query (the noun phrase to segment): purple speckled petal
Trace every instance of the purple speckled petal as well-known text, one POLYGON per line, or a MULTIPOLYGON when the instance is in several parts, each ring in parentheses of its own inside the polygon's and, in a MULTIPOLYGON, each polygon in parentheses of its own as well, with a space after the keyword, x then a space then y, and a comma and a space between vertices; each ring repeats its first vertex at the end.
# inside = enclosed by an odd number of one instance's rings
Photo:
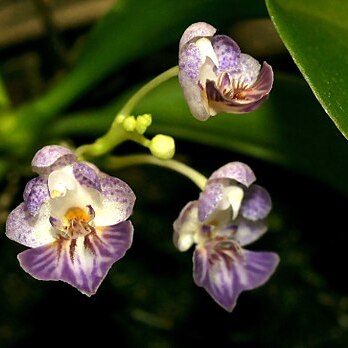
POLYGON ((70 164, 76 161, 76 155, 69 149, 61 146, 55 145, 51 145, 44 147, 36 153, 33 159, 31 164, 32 166, 32 170, 40 175, 47 175, 56 169, 70 164))
POLYGON ((215 34, 216 30, 213 26, 207 23, 203 22, 198 22, 189 26, 184 32, 180 40, 179 45, 179 50, 191 40, 195 38, 207 37, 211 37, 215 34))
POLYGON ((252 87, 258 78, 260 71, 261 65, 256 59, 251 56, 247 54, 242 53, 239 58, 238 66, 234 69, 230 69, 229 73, 230 79, 235 81, 235 86, 238 86, 246 88, 252 87))
POLYGON ((101 186, 100 181, 98 175, 95 170, 88 165, 88 164, 80 162, 77 162, 72 165, 73 169, 73 173, 76 180, 83 186, 95 189, 96 190, 101 191, 101 186))
POLYGON ((27 211, 33 216, 35 216, 43 203, 50 199, 48 187, 47 183, 47 179, 42 177, 36 177, 28 182, 24 190, 23 196, 27 211))
POLYGON ((241 215, 247 219, 254 221, 260 220, 266 218, 270 211, 272 206, 271 198, 269 194, 265 189, 258 185, 252 185, 246 190, 243 202, 240 211, 241 215))
POLYGON ((206 248, 197 248, 194 254, 194 279, 196 284, 204 288, 218 304, 228 311, 232 311, 236 304, 238 297, 243 290, 251 290, 264 284, 273 273, 279 262, 279 258, 277 254, 268 252, 253 252, 237 248, 233 242, 225 241, 216 243, 212 242, 211 245, 206 245, 206 248))
POLYGON ((54 236, 51 232, 51 225, 49 221, 49 216, 47 216, 47 221, 43 220, 38 222, 38 217, 32 217, 29 213, 26 208, 25 203, 21 203, 18 207, 13 210, 9 215, 6 222, 6 233, 7 237, 21 244, 26 246, 35 248, 52 242, 55 240, 54 236))
POLYGON ((118 205, 119 211, 120 221, 126 220, 130 215, 132 213, 136 197, 134 193, 130 187, 123 181, 115 177, 110 176, 104 173, 100 173, 99 176, 102 194, 107 200, 114 203, 118 205))
POLYGON ((223 197, 223 185, 220 183, 212 183, 207 185, 205 189, 201 193, 199 197, 198 206, 198 213, 199 221, 202 222, 206 221, 215 211, 219 205, 223 197))
POLYGON ((193 116, 199 120, 203 121, 209 118, 210 116, 206 109, 204 105, 204 101, 202 97, 202 91, 199 85, 199 72, 201 67, 204 62, 201 60, 201 56, 198 47, 194 44, 189 44, 180 52, 179 57, 179 73, 178 78, 184 94, 186 100, 193 116))
POLYGON ((248 188, 256 179, 255 175, 249 166, 241 162, 230 162, 217 170, 209 177, 209 181, 215 179, 231 179, 236 181, 242 184, 248 188))
POLYGON ((26 250, 18 255, 21 267, 36 279, 43 280, 64 281, 75 287, 80 291, 88 296, 94 295, 111 267, 116 261, 122 258, 131 245, 132 241, 133 231, 132 225, 128 220, 117 225, 96 229, 96 232, 76 239, 61 239, 53 243, 37 248, 26 250))
POLYGON ((45 178, 40 177, 36 177, 27 182, 27 183, 24 190, 23 195, 23 199, 24 201, 27 200, 31 192, 32 187, 39 181, 43 181, 47 183, 47 179, 45 178))
POLYGON ((179 81, 183 86, 183 82, 186 82, 187 86, 190 83, 195 85, 198 88, 199 73, 200 69, 204 62, 201 57, 200 49, 194 44, 189 44, 180 52, 179 57, 179 81), (188 77, 188 81, 184 80, 188 77))
POLYGON ((218 58, 219 64, 219 68, 218 66, 217 73, 219 74, 225 71, 228 71, 237 67, 239 63, 241 51, 238 45, 234 40, 227 36, 223 35, 217 35, 212 38, 212 44, 215 52, 218 58))

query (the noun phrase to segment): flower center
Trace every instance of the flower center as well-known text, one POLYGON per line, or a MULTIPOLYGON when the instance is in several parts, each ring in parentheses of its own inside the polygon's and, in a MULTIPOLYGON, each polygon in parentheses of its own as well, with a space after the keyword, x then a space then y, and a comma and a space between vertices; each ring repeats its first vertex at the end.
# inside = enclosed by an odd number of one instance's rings
POLYGON ((67 221, 69 221, 78 220, 82 222, 86 222, 90 220, 91 217, 90 216, 86 211, 78 207, 74 207, 69 209, 68 209, 64 217, 67 221))
POLYGON ((77 207, 73 207, 68 209, 64 215, 63 222, 53 217, 50 217, 50 221, 52 226, 56 228, 59 232, 59 236, 68 239, 75 239, 82 236, 85 236, 94 231, 95 231, 93 221, 95 214, 93 209, 91 206, 87 206, 88 210, 77 207))

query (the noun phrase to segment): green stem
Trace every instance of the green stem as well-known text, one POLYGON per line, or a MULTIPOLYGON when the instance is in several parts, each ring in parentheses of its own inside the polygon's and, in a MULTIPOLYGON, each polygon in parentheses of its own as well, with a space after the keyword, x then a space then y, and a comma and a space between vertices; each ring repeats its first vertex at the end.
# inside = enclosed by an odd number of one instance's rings
POLYGON ((207 178, 197 171, 185 164, 181 162, 174 160, 161 160, 149 155, 138 154, 140 155, 116 156, 108 157, 106 160, 106 166, 111 169, 116 169, 123 168, 129 166, 148 164, 149 165, 154 165, 173 170, 187 177, 194 183, 202 190, 203 190, 207 182, 207 178))
POLYGON ((142 135, 135 132, 127 132, 121 125, 117 128, 115 127, 110 129, 105 135, 97 139, 93 144, 89 144, 83 145, 77 148, 75 152, 77 156, 81 161, 86 156, 90 156, 95 157, 100 156, 110 151, 115 147, 125 141, 130 140, 138 143, 143 146, 148 147, 151 141, 142 135))
POLYGON ((174 66, 156 77, 147 83, 134 94, 127 102, 119 112, 118 115, 129 116, 132 112, 133 109, 145 95, 158 86, 169 79, 178 75, 179 70, 178 66, 174 66))
POLYGON ((138 90, 126 103, 116 116, 108 132, 101 137, 97 139, 94 143, 81 146, 76 150, 77 156, 81 159, 85 156, 99 156, 106 153, 126 140, 132 140, 148 148, 150 141, 146 138, 135 131, 130 132, 125 130, 119 121, 118 116, 129 116, 136 105, 145 95, 158 86, 169 79, 177 75, 179 70, 178 66, 175 66, 159 75, 150 81, 138 90))

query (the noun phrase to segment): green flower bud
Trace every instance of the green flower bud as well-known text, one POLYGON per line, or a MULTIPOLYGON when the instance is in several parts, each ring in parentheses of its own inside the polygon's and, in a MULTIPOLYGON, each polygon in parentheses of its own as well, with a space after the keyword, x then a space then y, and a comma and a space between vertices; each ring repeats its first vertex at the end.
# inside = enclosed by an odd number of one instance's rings
POLYGON ((175 142, 173 138, 169 136, 159 134, 152 138, 149 148, 153 156, 154 156, 160 159, 165 160, 171 159, 174 156, 175 152, 175 142))

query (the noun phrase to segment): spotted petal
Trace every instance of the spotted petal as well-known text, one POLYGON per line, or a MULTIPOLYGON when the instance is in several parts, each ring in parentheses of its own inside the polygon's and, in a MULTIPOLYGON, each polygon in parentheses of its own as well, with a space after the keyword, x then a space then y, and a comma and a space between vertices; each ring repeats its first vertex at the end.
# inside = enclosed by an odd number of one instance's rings
MULTIPOLYGON (((123 181, 115 177, 113 177, 103 173, 99 173, 99 177, 102 193, 104 200, 104 210, 99 212, 99 216, 96 216, 96 219, 106 221, 107 217, 102 215, 104 211, 104 215, 108 213, 108 206, 112 206, 114 210, 117 207, 117 221, 113 223, 115 223, 123 221, 127 219, 130 215, 132 213, 136 197, 134 193, 130 187, 123 181)), ((98 224, 98 220, 95 220, 95 223, 100 226, 104 226, 106 224, 98 224)))
POLYGON ((220 243, 219 245, 196 248, 194 255, 194 279, 197 285, 205 288, 205 289, 219 305, 228 311, 232 311, 236 304, 238 297, 242 291, 254 289, 262 285, 267 281, 274 271, 278 264, 279 258, 277 254, 268 252, 253 252, 242 249, 238 251, 233 244, 228 242, 226 246, 220 243))
POLYGON ((199 221, 202 222, 206 221, 217 209, 223 197, 223 184, 219 183, 214 183, 208 184, 204 190, 200 195, 198 203, 199 215, 199 221))
POLYGON ((45 202, 50 198, 47 182, 47 179, 42 177, 36 177, 28 182, 25 188, 23 195, 24 201, 26 205, 26 208, 31 215, 35 216, 42 205, 45 202))
POLYGON ((94 295, 111 267, 116 261, 122 258, 131 245, 132 241, 133 231, 132 225, 129 221, 125 221, 116 225, 100 228, 86 236, 75 239, 62 239, 50 244, 36 248, 26 250, 18 255, 19 262, 22 268, 36 279, 43 280, 64 281, 75 287, 80 291, 88 296, 94 295))
POLYGON ((218 58, 219 64, 217 71, 219 73, 226 71, 231 71, 229 70, 234 69, 239 65, 241 51, 238 45, 234 40, 229 37, 225 35, 217 35, 212 38, 212 44, 215 52, 218 58))
POLYGON ((204 102, 202 98, 201 89, 199 85, 199 78, 200 70, 204 62, 202 59, 200 51, 198 47, 195 44, 191 43, 185 47, 179 54, 179 76, 178 74, 179 81, 191 112, 196 119, 203 121, 209 118, 210 116, 205 107, 204 102))
POLYGON ((23 245, 33 248, 39 247, 55 241, 55 232, 49 221, 49 212, 47 208, 47 204, 44 205, 37 216, 32 217, 26 208, 25 203, 21 203, 18 207, 13 210, 9 215, 6 222, 6 233, 7 237, 23 245))
POLYGON ((77 160, 76 155, 69 149, 61 146, 55 145, 52 145, 44 147, 36 153, 32 161, 32 170, 37 173, 41 175, 47 175, 54 170, 70 164, 77 160))
POLYGON ((101 191, 101 186, 99 178, 97 173, 92 167, 85 163, 77 162, 72 165, 73 169, 73 173, 75 178, 79 183, 79 184, 83 186, 92 188, 96 190, 101 191))
POLYGON ((256 179, 254 174, 251 168, 247 165, 241 162, 231 162, 216 170, 209 178, 209 180, 218 179, 231 179, 236 181, 242 184, 248 188, 256 179))

